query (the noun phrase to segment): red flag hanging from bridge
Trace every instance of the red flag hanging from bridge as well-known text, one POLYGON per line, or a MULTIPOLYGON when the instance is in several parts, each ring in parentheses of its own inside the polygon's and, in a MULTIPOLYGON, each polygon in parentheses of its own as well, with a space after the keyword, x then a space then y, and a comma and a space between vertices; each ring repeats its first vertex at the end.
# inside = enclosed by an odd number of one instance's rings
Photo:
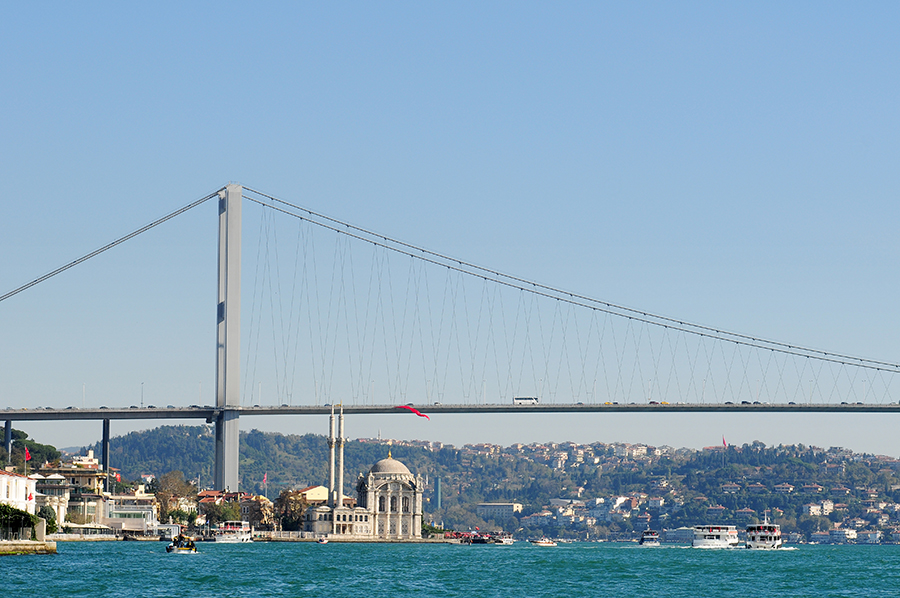
POLYGON ((424 417, 430 421, 430 417, 427 415, 408 405, 401 406, 397 406, 394 408, 402 409, 406 409, 419 416, 420 417, 424 417))

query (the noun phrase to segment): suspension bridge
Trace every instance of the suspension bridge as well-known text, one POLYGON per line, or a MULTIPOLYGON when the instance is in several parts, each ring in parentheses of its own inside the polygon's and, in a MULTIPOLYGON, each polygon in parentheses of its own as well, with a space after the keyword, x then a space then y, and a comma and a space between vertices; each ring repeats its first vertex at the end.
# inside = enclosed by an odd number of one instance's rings
POLYGON ((108 471, 110 420, 149 419, 200 419, 216 425, 215 486, 237 490, 239 421, 241 416, 326 414, 338 402, 349 415, 399 413, 397 406, 410 405, 429 413, 746 412, 894 413, 900 410, 889 389, 899 364, 803 347, 662 316, 556 288, 432 251, 338 220, 259 191, 232 183, 0 297, 0 303, 209 201, 218 200, 218 294, 216 306, 216 388, 214 405, 79 408, 5 408, 5 446, 10 453, 12 421, 103 421, 102 465, 108 471), (260 219, 253 283, 244 295, 251 300, 242 310, 242 253, 243 207, 246 201, 258 208, 260 219), (275 388, 272 399, 262 400, 262 379, 275 388))

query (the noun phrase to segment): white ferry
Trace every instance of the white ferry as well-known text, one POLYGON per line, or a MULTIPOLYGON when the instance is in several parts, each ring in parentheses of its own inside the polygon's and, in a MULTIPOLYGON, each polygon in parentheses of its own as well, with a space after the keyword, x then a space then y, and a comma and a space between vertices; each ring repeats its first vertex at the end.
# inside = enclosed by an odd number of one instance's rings
POLYGON ((778 549, 783 547, 783 541, 780 526, 769 522, 766 515, 763 523, 753 524, 747 526, 745 547, 748 549, 778 549))
POLYGON ((660 546, 660 536, 657 531, 648 529, 643 532, 639 541, 640 546, 660 546))
POLYGON ((215 531, 214 541, 224 543, 239 543, 252 542, 252 536, 250 524, 246 521, 226 521, 219 524, 215 531))
POLYGON ((692 547, 703 548, 733 548, 739 545, 738 533, 735 526, 725 525, 705 525, 703 526, 694 526, 694 531, 692 543, 692 547))
POLYGON ((547 538, 542 538, 538 540, 532 540, 531 543, 536 546, 547 547, 556 547, 558 543, 554 541, 547 538))

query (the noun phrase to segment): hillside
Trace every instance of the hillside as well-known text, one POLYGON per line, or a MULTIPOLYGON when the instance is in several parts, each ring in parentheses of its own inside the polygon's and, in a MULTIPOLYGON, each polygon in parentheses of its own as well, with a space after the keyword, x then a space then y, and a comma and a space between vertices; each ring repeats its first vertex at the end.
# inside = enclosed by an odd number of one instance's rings
MULTIPOLYGON (((520 502, 524 508, 519 519, 493 523, 508 529, 513 526, 551 525, 552 534, 562 536, 572 531, 558 517, 527 517, 541 512, 554 499, 578 500, 594 505, 592 529, 597 533, 626 532, 639 525, 638 514, 647 517, 654 526, 671 527, 701 523, 708 519, 710 506, 722 508, 722 522, 739 523, 739 510, 752 509, 755 517, 767 509, 780 509, 779 520, 787 530, 815 531, 852 517, 885 526, 888 506, 900 500, 900 462, 884 457, 855 454, 845 449, 796 446, 767 447, 761 443, 703 451, 601 443, 580 446, 573 443, 542 445, 436 447, 426 443, 385 443, 356 440, 345 445, 345 492, 351 495, 357 474, 368 470, 374 462, 391 454, 426 479, 426 516, 460 528, 489 525, 475 515, 478 502, 520 502), (636 504, 630 512, 609 513, 609 505, 616 496, 632 496, 636 504), (836 510, 823 516, 808 513, 808 504, 830 498, 836 510), (442 510, 437 511, 436 478, 441 478, 442 510), (663 499, 664 507, 650 508, 648 499, 655 496, 663 499), (789 484, 794 490, 780 493, 775 486, 789 484)), ((167 426, 111 439, 111 466, 118 468, 127 481, 180 469, 188 480, 200 478, 202 488, 210 485, 214 454, 214 436, 209 426, 167 426)), ((325 437, 316 435, 288 435, 251 430, 240 435, 241 490, 263 493, 262 478, 268 472, 268 495, 275 496, 283 489, 328 483, 328 451, 325 437)))

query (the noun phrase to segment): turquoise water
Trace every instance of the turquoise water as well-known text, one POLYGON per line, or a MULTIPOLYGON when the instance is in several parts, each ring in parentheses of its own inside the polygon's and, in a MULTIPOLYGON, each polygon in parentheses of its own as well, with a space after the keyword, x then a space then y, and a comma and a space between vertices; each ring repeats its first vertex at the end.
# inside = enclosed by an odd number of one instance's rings
POLYGON ((522 542, 512 546, 274 543, 234 545, 203 543, 197 555, 172 555, 165 553, 165 543, 114 542, 106 543, 59 543, 57 556, 21 556, 0 558, 4 595, 11 596, 258 596, 320 596, 366 598, 402 596, 509 596, 554 597, 645 596, 674 597, 842 596, 891 597, 900 595, 900 546, 803 546, 786 551, 704 550, 675 546, 643 548, 633 544, 579 543, 541 549, 522 542))

